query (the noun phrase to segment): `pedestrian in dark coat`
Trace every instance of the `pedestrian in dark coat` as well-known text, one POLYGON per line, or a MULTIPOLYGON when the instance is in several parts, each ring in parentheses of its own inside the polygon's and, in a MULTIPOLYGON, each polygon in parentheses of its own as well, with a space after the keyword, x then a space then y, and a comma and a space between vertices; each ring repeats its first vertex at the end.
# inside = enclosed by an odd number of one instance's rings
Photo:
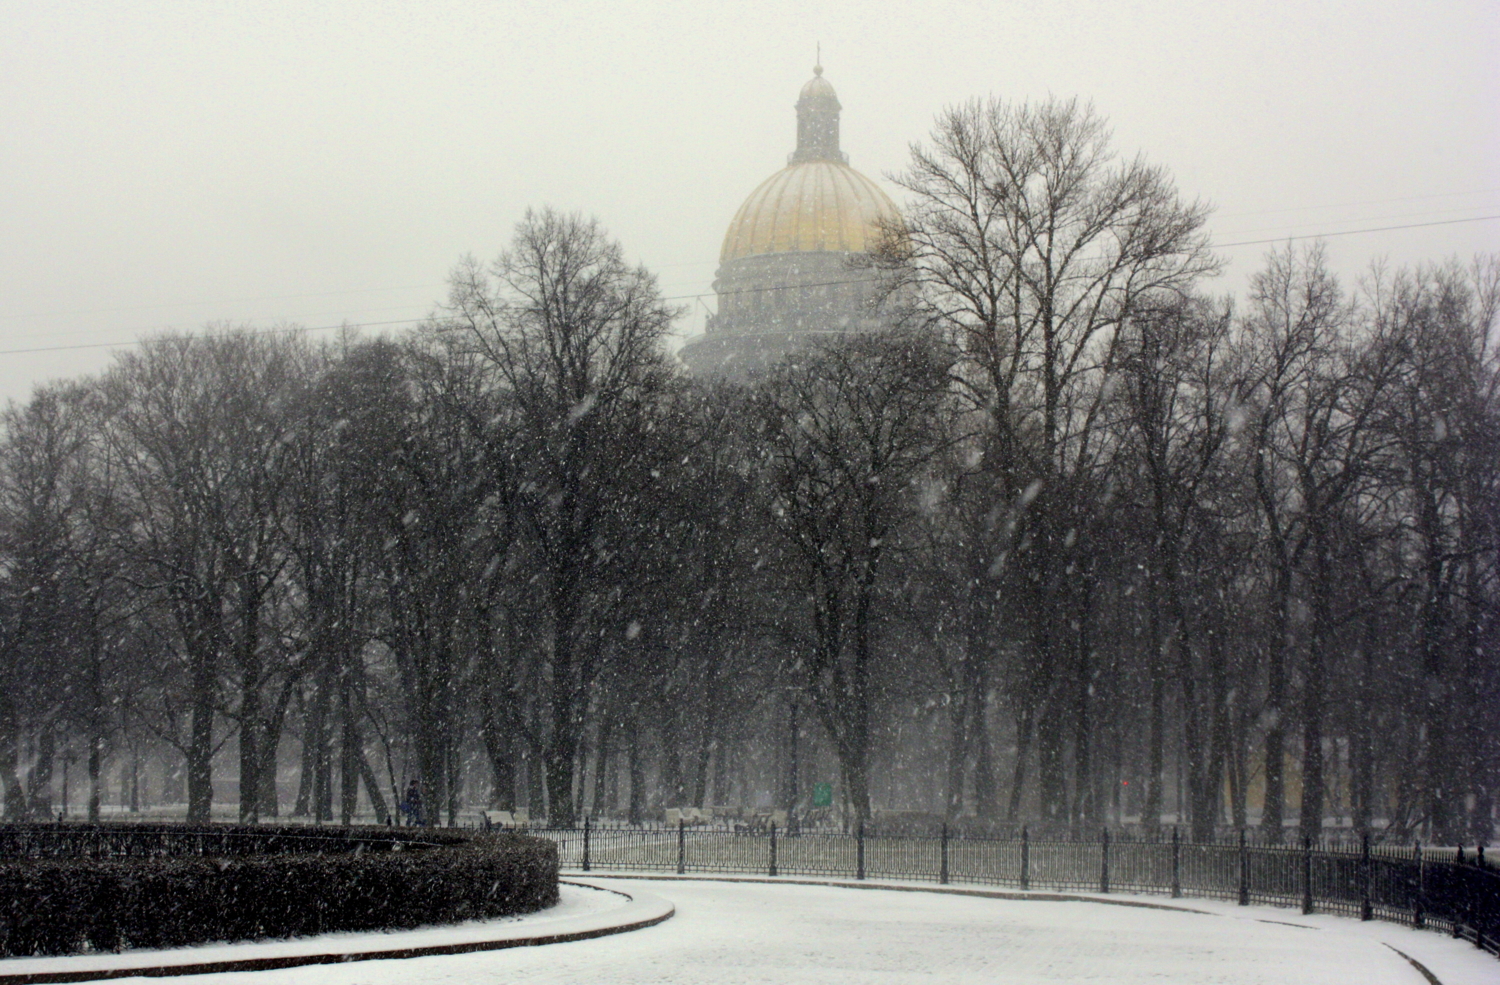
POLYGON ((403 800, 399 809, 407 816, 409 826, 419 826, 423 823, 422 804, 422 796, 417 780, 413 779, 409 784, 403 800))

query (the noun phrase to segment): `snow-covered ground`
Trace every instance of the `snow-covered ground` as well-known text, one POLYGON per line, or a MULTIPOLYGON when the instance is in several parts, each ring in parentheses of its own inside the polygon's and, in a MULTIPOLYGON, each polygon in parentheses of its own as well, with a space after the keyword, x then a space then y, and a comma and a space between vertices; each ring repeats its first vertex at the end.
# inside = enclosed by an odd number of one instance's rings
MULTIPOLYGON (((1005 900, 972 896, 841 887, 715 881, 592 877, 582 881, 628 894, 653 895, 675 903, 676 916, 651 928, 590 940, 467 954, 177 978, 184 985, 213 982, 228 985, 456 985, 671 983, 834 985, 910 983, 1058 983, 1276 985, 1423 985, 1426 980, 1395 948, 1421 962, 1444 985, 1497 985, 1500 963, 1467 944, 1392 924, 1196 900, 1114 897, 1154 904, 1148 908, 1085 901, 1005 900)), ((545 934, 554 914, 507 922, 507 929, 533 923, 545 934)), ((464 931, 421 931, 426 944, 464 931)), ((569 905, 600 908, 574 893, 569 905)), ((383 936, 387 946, 400 946, 400 934, 383 936)), ((0 975, 16 966, 0 961, 0 975)))

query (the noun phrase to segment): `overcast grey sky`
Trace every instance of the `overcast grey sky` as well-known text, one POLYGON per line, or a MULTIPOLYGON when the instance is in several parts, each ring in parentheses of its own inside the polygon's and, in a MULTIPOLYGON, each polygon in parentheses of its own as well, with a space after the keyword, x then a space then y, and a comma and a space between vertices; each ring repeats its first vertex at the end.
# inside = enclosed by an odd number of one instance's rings
MULTIPOLYGON (((1398 264, 1500 250, 1500 221, 1453 221, 1500 215, 1500 2, 1421 2, 970 2, 712 2, 345 2, 0 0, 0 398, 25 398, 34 382, 103 368, 113 344, 209 322, 394 325, 423 317, 444 297, 446 274, 464 253, 493 257, 528 204, 591 212, 691 310, 680 332, 700 332, 722 234, 740 202, 793 149, 795 95, 811 73, 816 42, 843 104, 843 142, 854 166, 875 179, 899 168, 942 106, 980 95, 1017 99, 1078 95, 1112 121, 1117 148, 1167 166, 1183 194, 1213 202, 1212 234, 1219 245, 1399 225, 1446 223, 1329 238, 1336 269, 1351 278, 1380 255, 1398 264)), ((1218 291, 1240 293, 1267 245, 1227 245, 1218 291)))

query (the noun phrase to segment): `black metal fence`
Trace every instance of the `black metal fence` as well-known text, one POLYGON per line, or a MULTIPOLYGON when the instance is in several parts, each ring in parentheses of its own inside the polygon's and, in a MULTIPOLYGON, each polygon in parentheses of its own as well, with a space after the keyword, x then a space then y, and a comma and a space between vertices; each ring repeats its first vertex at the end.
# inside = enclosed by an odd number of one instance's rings
POLYGON ((198 855, 219 856, 247 856, 273 854, 343 854, 433 847, 437 843, 422 831, 322 828, 307 830, 243 826, 187 826, 179 824, 0 824, 0 859, 83 857, 152 857, 198 855))
POLYGON ((901 880, 980 884, 1021 889, 1101 893, 1124 892, 1225 899, 1239 902, 1299 906, 1305 914, 1320 911, 1401 922, 1446 932, 1500 956, 1500 868, 1485 859, 1482 847, 1471 852, 1371 844, 1368 840, 1280 845, 1251 844, 1242 832, 1234 841, 1204 844, 1182 841, 1175 830, 1167 841, 1113 840, 1107 831, 1090 840, 1033 839, 1024 828, 1018 838, 988 838, 943 829, 935 836, 882 834, 860 826, 854 833, 762 831, 679 824, 676 828, 596 825, 588 822, 581 828, 532 830, 557 843, 561 866, 574 869, 901 880))

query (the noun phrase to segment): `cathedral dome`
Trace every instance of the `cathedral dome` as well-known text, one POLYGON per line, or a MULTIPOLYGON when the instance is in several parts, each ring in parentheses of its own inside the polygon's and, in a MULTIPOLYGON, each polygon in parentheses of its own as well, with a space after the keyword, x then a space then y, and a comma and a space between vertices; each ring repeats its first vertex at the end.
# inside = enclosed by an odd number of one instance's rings
POLYGON ((851 168, 839 142, 841 103, 819 65, 801 90, 796 104, 797 142, 785 168, 772 175, 750 194, 733 218, 723 240, 714 286, 718 308, 706 317, 703 334, 687 341, 679 352, 684 365, 695 375, 742 377, 766 369, 792 351, 822 336, 886 330, 890 319, 879 303, 881 293, 877 271, 851 263, 851 258, 875 251, 887 230, 902 228, 896 205, 873 181, 851 168))
POLYGON ((794 252, 870 252, 879 241, 883 225, 900 224, 899 212, 893 202, 875 183, 841 161, 823 159, 795 162, 769 178, 750 194, 731 221, 721 249, 720 264, 762 254, 794 252))

